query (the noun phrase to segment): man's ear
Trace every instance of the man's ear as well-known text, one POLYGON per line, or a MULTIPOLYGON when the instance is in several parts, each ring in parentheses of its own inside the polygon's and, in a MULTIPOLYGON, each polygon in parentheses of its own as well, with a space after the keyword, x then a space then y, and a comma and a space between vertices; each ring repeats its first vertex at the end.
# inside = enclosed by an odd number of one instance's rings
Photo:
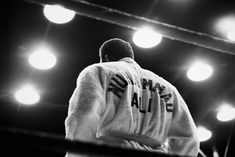
POLYGON ((107 54, 105 54, 104 59, 105 62, 109 62, 109 58, 107 54))

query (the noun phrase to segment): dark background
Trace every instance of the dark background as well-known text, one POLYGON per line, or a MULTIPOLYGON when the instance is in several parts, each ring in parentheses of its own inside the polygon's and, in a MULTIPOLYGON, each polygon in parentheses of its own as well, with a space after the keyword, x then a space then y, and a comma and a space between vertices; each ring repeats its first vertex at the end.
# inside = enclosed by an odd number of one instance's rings
MULTIPOLYGON (((68 101, 75 87, 76 79, 80 71, 87 66, 99 61, 98 50, 101 44, 106 40, 115 37, 121 38, 130 42, 133 46, 136 56, 136 61, 144 68, 151 70, 164 78, 177 87, 177 88, 188 105, 196 124, 205 126, 213 132, 211 140, 201 143, 201 149, 207 156, 212 156, 212 147, 216 148, 221 156, 223 156, 228 136, 234 121, 224 123, 220 122, 216 119, 216 110, 222 102, 227 102, 231 104, 235 107, 235 56, 210 50, 204 48, 165 38, 162 41, 158 46, 150 49, 144 49, 136 47, 132 40, 133 30, 88 18, 77 15, 71 22, 61 25, 51 23, 43 16, 43 6, 22 1, 7 1, 5 5, 1 5, 1 17, 2 25, 1 29, 2 39, 0 69, 1 74, 0 81, 0 123, 1 127, 15 127, 30 130, 34 130, 51 133, 64 136, 64 123, 67 113, 68 101), (45 42, 54 49, 57 59, 57 63, 55 67, 47 71, 34 70, 27 62, 27 57, 33 45, 45 42), (34 106, 24 106, 16 102, 14 98, 14 93, 18 86, 26 82, 30 82, 37 85, 40 90, 41 98, 40 102, 34 106), (191 82, 186 76, 186 72, 189 65, 193 60, 201 57, 213 66, 214 72, 211 78, 203 82, 191 82)), ((220 17, 231 14, 235 15, 235 2, 231 0, 228 1, 216 0, 142 0, 89 0, 87 1, 133 14, 164 22, 173 25, 223 38, 215 31, 214 27, 216 20, 220 17)), ((227 155, 232 156, 234 144, 235 144, 233 135, 227 155)), ((42 152, 41 156, 49 156, 42 152)), ((59 154, 56 156, 63 156, 63 154, 59 154)))

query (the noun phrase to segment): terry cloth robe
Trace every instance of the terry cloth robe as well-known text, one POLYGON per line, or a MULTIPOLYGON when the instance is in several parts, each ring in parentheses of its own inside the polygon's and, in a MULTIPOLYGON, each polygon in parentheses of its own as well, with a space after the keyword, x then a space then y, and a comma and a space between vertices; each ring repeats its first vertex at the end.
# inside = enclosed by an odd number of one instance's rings
POLYGON ((125 147, 130 147, 136 149, 142 149, 152 151, 157 151, 186 156, 197 156, 199 149, 199 142, 197 134, 196 127, 189 110, 186 104, 175 87, 165 80, 157 75, 140 67, 132 58, 124 58, 116 62, 97 63, 89 66, 80 73, 77 80, 77 86, 73 93, 69 103, 68 115, 65 121, 66 139, 94 142, 103 142, 109 144, 116 144, 125 147))

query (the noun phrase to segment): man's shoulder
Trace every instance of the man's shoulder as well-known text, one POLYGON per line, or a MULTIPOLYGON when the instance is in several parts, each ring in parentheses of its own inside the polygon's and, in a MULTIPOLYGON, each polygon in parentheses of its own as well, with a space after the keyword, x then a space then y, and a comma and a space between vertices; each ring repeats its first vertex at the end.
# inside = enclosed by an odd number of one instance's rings
POLYGON ((118 66, 114 63, 112 62, 109 62, 105 63, 95 63, 86 67, 84 70, 96 70, 101 69, 105 70, 112 69, 111 67, 118 66))
POLYGON ((102 74, 106 74, 106 75, 115 71, 116 68, 114 67, 118 67, 117 65, 110 62, 106 63, 95 63, 88 66, 82 70, 81 74, 99 74, 99 76, 102 72, 102 74))
POLYGON ((115 71, 119 69, 126 68, 127 68, 127 65, 123 64, 123 62, 115 61, 117 62, 113 62, 97 63, 93 64, 87 67, 88 69, 92 69, 95 70, 93 69, 99 70, 97 69, 101 70, 108 71, 112 72, 110 71, 115 71))

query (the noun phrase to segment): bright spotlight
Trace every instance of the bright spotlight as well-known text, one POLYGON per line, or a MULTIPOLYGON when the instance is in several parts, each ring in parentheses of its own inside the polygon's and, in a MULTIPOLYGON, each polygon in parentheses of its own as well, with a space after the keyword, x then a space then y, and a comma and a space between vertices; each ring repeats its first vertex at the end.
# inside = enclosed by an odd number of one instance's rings
POLYGON ((209 130, 204 127, 201 126, 197 128, 199 139, 202 143, 203 142, 211 138, 212 134, 210 130, 209 130))
POLYGON ((17 91, 16 91, 15 95, 15 99, 21 103, 27 105, 31 105, 37 103, 39 101, 40 97, 36 90, 35 89, 35 88, 30 85, 26 85, 22 87, 17 91))
POLYGON ((70 21, 74 18, 75 14, 75 12, 71 10, 65 8, 59 5, 45 5, 43 10, 44 14, 48 20, 57 24, 62 24, 66 23, 70 21))
POLYGON ((217 114, 217 119, 220 121, 229 121, 234 119, 235 117, 235 108, 234 108, 229 105, 223 104, 225 105, 223 105, 219 108, 219 112, 217 114))
POLYGON ((222 35, 224 36, 228 39, 233 42, 235 42, 235 16, 233 15, 229 16, 226 16, 222 18, 220 18, 217 22, 215 27, 218 32, 222 35))
POLYGON ((202 81, 207 79, 212 75, 213 71, 212 67, 207 64, 206 64, 202 62, 195 62, 190 68, 187 73, 188 78, 194 81, 202 81))
POLYGON ((51 52, 48 48, 44 47, 40 47, 36 49, 35 49, 33 53, 29 56, 28 60, 31 65, 35 68, 42 70, 46 70, 52 68, 56 63, 56 58, 51 52))
POLYGON ((145 27, 141 29, 140 29, 136 32, 135 33, 133 36, 133 42, 138 46, 144 48, 151 48, 157 45, 161 42, 162 38, 162 35, 154 31, 151 28, 145 27))

